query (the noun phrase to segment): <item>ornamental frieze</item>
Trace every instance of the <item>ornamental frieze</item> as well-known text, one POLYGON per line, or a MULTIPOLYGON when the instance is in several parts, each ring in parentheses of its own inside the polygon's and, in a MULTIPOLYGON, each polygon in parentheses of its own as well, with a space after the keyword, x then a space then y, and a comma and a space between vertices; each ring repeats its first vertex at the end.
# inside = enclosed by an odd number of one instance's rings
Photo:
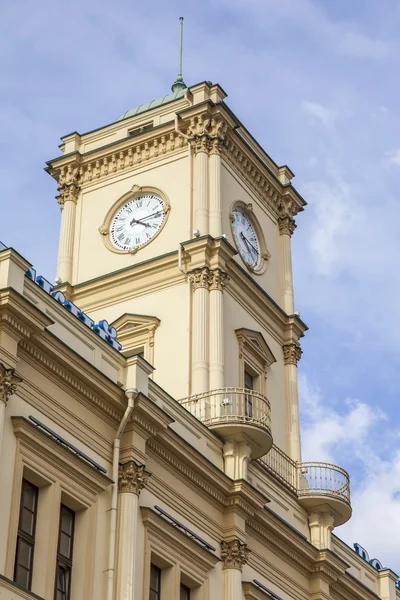
POLYGON ((300 345, 292 343, 294 344, 287 344, 282 346, 284 358, 284 365, 291 364, 296 366, 301 357, 302 351, 300 345))
POLYGON ((7 404, 9 397, 15 393, 17 389, 17 385, 23 380, 15 374, 15 369, 11 368, 7 368, 0 362, 0 400, 7 404))
POLYGON ((228 542, 224 541, 221 542, 221 559, 223 564, 222 567, 224 569, 238 569, 242 572, 243 567, 247 562, 250 551, 245 543, 243 543, 236 539, 228 542))
POLYGON ((119 493, 133 493, 139 496, 141 491, 147 484, 150 476, 150 472, 146 471, 145 465, 139 465, 132 461, 127 462, 119 465, 118 478, 118 489, 119 493))

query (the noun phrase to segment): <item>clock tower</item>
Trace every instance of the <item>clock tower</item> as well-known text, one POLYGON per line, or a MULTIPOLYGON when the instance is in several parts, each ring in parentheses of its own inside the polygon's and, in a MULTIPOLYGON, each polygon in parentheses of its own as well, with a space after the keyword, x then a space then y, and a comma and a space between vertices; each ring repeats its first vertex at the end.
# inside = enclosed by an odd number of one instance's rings
MULTIPOLYGON (((235 479, 245 476, 248 460, 267 454, 273 441, 295 461, 301 461, 296 367, 301 354, 299 339, 307 328, 294 311, 290 239, 295 227, 294 217, 306 205, 291 183, 293 174, 287 166, 276 165, 227 106, 225 92, 219 85, 206 81, 187 88, 178 80, 168 96, 125 112, 115 122, 85 134, 73 133, 62 138, 62 155, 48 162, 48 171, 58 184, 61 225, 56 282, 67 298, 96 320, 104 316, 116 329, 125 355, 141 354, 154 368, 153 379, 223 439, 225 472, 235 479)), ((107 375, 113 367, 105 363, 97 366, 107 375)), ((93 350, 87 341, 88 357, 93 350)))

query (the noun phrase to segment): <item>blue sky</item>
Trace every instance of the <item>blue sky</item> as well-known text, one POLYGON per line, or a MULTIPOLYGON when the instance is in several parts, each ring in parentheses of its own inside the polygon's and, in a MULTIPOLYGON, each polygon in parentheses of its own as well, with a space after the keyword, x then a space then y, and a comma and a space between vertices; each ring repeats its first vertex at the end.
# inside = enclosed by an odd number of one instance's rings
POLYGON ((358 542, 391 569, 400 571, 400 432, 397 416, 400 386, 400 330, 396 316, 400 304, 399 249, 400 122, 398 96, 400 4, 394 0, 203 0, 200 10, 195 2, 173 0, 144 3, 133 0, 69 0, 67 7, 50 0, 4 2, 0 10, 0 149, 2 158, 0 184, 1 211, 0 240, 16 248, 49 279, 54 278, 60 216, 54 182, 43 170, 45 161, 58 155, 59 136, 76 130, 82 133, 110 122, 126 110, 167 93, 176 75, 178 16, 185 16, 184 80, 189 85, 205 79, 220 83, 228 94, 228 104, 278 164, 288 164, 296 174, 294 184, 309 203, 292 238, 296 305, 310 329, 303 342, 304 353, 299 367, 305 460, 329 460, 347 468, 352 476, 354 516, 350 522, 335 532, 349 543, 358 542))

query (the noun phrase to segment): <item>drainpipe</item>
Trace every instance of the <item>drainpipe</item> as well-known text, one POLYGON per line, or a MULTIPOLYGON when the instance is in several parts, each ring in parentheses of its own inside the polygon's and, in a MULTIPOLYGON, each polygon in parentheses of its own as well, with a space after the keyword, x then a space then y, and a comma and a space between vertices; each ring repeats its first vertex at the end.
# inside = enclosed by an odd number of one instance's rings
POLYGON ((120 450, 120 440, 125 430, 127 424, 133 411, 135 399, 139 393, 137 389, 128 389, 124 391, 128 400, 128 404, 122 419, 118 428, 114 442, 113 455, 112 480, 113 478, 110 515, 109 553, 108 566, 107 572, 108 576, 107 583, 107 600, 113 600, 114 592, 115 558, 116 536, 117 509, 118 493, 118 477, 120 450))

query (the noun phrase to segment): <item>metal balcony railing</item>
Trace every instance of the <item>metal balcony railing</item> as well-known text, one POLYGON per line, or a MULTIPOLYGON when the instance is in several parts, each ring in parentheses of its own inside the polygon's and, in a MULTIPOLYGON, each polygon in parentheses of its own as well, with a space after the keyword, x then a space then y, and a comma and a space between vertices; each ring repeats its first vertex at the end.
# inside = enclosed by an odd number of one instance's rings
POLYGON ((209 427, 226 424, 247 424, 259 427, 270 431, 271 427, 271 418, 270 405, 268 399, 260 393, 256 391, 237 387, 230 387, 213 390, 178 400, 188 411, 204 424, 209 427))
POLYGON ((337 499, 347 503, 350 507, 350 479, 348 473, 340 467, 333 464, 316 462, 305 462, 298 464, 298 497, 301 498, 312 496, 324 496, 337 499))
POLYGON ((273 445, 269 453, 258 459, 259 463, 270 472, 273 476, 298 495, 299 499, 319 496, 323 496, 343 501, 350 506, 350 479, 348 473, 340 467, 329 463, 313 462, 296 463, 280 449, 277 446, 273 445))

